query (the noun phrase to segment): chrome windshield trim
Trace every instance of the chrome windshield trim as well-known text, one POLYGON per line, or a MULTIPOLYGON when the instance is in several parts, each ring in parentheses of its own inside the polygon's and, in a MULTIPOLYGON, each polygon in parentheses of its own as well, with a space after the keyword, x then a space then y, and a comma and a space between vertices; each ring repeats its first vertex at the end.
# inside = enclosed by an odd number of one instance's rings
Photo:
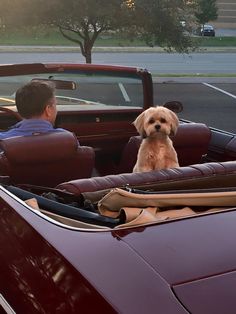
POLYGON ((2 306, 2 307, 5 311, 6 313, 11 314, 16 314, 16 313, 9 304, 3 296, 4 295, 0 294, 0 306, 2 306))

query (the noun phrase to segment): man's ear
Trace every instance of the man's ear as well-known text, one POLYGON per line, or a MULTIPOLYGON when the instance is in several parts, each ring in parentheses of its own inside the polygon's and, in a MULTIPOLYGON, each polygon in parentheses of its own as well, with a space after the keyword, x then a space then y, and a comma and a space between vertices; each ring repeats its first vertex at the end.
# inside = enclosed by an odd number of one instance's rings
POLYGON ((45 107, 44 112, 43 110, 42 116, 43 118, 50 121, 50 119, 52 116, 52 114, 53 106, 52 106, 49 104, 48 103, 45 107))
POLYGON ((47 116, 50 116, 51 114, 51 107, 48 103, 48 106, 47 104, 44 110, 44 114, 47 116))

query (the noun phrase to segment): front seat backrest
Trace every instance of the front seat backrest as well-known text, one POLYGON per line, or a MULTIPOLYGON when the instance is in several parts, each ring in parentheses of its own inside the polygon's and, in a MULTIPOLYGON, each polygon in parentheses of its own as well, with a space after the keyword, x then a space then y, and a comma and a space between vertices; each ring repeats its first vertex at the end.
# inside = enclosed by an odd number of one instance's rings
POLYGON ((74 179, 90 177, 94 166, 95 154, 93 148, 85 146, 79 146, 76 136, 72 132, 63 131, 61 132, 55 132, 40 134, 29 136, 19 136, 0 140, 0 149, 2 150, 0 154, 0 174, 10 176, 11 182, 16 184, 19 183, 24 183, 48 186, 52 187, 62 182, 74 179))

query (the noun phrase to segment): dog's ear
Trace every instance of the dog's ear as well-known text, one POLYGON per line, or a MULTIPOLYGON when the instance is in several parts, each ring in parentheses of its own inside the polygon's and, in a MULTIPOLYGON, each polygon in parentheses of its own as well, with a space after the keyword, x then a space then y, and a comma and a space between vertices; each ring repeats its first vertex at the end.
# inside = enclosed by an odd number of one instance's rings
POLYGON ((146 133, 144 129, 144 119, 145 111, 143 112, 137 117, 133 123, 139 134, 144 138, 148 137, 147 136, 146 133))
POLYGON ((176 134, 178 128, 179 122, 179 120, 176 114, 172 111, 169 112, 171 119, 171 131, 170 135, 173 136, 176 134))

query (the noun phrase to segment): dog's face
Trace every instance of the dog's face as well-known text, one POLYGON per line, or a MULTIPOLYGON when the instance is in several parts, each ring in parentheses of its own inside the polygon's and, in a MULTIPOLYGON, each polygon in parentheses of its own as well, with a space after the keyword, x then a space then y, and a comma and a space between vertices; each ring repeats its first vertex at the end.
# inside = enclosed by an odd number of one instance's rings
POLYGON ((156 107, 152 107, 146 110, 139 115, 133 123, 139 133, 143 138, 150 137, 155 137, 159 135, 171 136, 176 134, 179 122, 177 117, 175 113, 168 109, 162 106, 158 106, 156 107))

